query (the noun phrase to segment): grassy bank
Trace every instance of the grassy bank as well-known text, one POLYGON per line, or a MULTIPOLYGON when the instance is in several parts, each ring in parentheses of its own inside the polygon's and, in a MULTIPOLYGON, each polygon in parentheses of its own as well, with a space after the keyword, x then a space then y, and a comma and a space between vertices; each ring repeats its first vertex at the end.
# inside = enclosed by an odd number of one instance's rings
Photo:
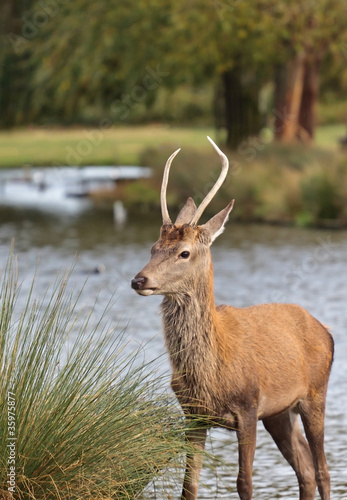
MULTIPOLYGON (((23 129, 0 132, 0 168, 28 165, 91 165, 138 164, 142 161, 140 155, 145 148, 157 146, 159 144, 170 144, 172 148, 183 147, 197 148, 202 152, 207 152, 211 149, 206 139, 206 134, 222 143, 224 136, 217 137, 213 128, 179 128, 162 125, 119 127, 106 130, 88 129, 23 129)), ((346 131, 344 125, 328 125, 317 129, 316 146, 334 151, 338 149, 337 141, 346 131)))
POLYGON ((204 150, 208 149, 206 142, 206 135, 215 133, 209 128, 195 129, 173 128, 162 125, 153 125, 140 127, 119 127, 101 131, 94 129, 29 129, 0 132, 0 168, 28 165, 129 165, 133 164, 138 165, 140 161, 140 154, 145 148, 165 143, 177 148, 181 146, 200 147, 204 150))
POLYGON ((79 293, 73 291, 67 276, 61 276, 41 298, 36 297, 37 282, 33 281, 31 289, 19 308, 18 301, 21 295, 14 264, 12 259, 1 277, 0 296, 0 398, 3 403, 0 415, 0 497, 37 500, 104 499, 133 499, 149 482, 169 467, 171 480, 182 468, 182 457, 189 448, 183 437, 183 422, 174 400, 163 396, 163 385, 168 383, 154 377, 150 366, 136 367, 136 353, 127 357, 122 352, 124 345, 122 333, 107 324, 107 309, 102 317, 96 318, 93 307, 78 315, 79 293))

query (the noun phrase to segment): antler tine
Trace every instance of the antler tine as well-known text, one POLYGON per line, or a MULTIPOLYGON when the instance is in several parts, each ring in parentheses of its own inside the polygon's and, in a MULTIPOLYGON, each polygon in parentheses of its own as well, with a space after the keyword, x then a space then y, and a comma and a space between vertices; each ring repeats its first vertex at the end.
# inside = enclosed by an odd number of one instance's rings
POLYGON ((219 155, 222 161, 222 169, 218 179, 215 184, 207 195, 201 203, 196 212, 189 225, 195 225, 197 224, 205 209, 211 201, 217 192, 220 188, 224 181, 228 172, 229 164, 228 158, 226 156, 218 147, 208 135, 207 138, 219 155))
POLYGON ((165 166, 162 183, 161 190, 161 208, 163 221, 163 225, 168 224, 172 224, 168 211, 166 199, 166 195, 169 173, 171 164, 173 160, 180 150, 180 148, 174 152, 168 159, 165 166))

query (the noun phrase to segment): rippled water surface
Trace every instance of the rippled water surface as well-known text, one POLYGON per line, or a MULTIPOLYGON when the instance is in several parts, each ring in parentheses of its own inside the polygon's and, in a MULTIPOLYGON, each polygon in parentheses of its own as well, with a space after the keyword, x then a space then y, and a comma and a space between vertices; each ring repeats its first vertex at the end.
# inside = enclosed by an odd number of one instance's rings
MULTIPOLYGON (((310 230, 233 224, 231 219, 224 234, 213 245, 216 302, 241 306, 274 301, 299 303, 330 328, 335 337, 336 351, 328 394, 326 425, 326 452, 332 479, 332 500, 347 500, 347 313, 346 309, 347 289, 347 232, 310 230)), ((130 322, 126 332, 131 345, 146 344, 144 355, 146 360, 154 359, 163 353, 164 349, 159 311, 160 297, 139 297, 130 288, 130 280, 148 260, 150 247, 157 238, 160 220, 132 222, 123 227, 115 227, 111 213, 93 210, 73 215, 50 215, 39 212, 0 207, 0 267, 6 261, 11 240, 15 237, 15 250, 18 255, 19 266, 24 289, 28 286, 39 257, 39 284, 43 289, 53 281, 58 271, 72 264, 75 254, 79 256, 71 280, 78 285, 84 283, 87 274, 98 266, 105 266, 105 272, 91 275, 87 282, 83 301, 93 297, 99 292, 96 308, 102 311, 111 294, 115 292, 118 301, 109 318, 123 326, 130 322)), ((254 473, 254 498, 263 500, 278 499, 298 499, 298 490, 295 475, 282 457, 263 427, 259 423, 254 473)), ((210 472, 203 471, 202 480, 206 485, 201 488, 199 498, 207 500, 213 498, 237 498, 235 483, 237 468, 237 448, 235 435, 221 430, 213 430, 210 436, 209 447, 222 456, 229 466, 218 470, 218 479, 210 472)), ((163 370, 168 369, 168 363, 162 363, 163 370)))

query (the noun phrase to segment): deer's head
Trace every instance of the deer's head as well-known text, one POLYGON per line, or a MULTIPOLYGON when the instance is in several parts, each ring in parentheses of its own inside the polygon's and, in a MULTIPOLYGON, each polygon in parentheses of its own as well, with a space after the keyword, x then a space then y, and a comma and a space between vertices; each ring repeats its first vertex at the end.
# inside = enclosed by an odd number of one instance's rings
POLYGON ((203 225, 198 225, 199 220, 205 209, 217 192, 224 181, 228 171, 229 163, 227 157, 208 136, 209 140, 221 158, 222 162, 222 170, 215 184, 197 209, 192 198, 189 198, 181 210, 174 224, 171 221, 168 211, 166 200, 166 192, 170 167, 174 158, 180 150, 173 153, 167 161, 164 172, 161 190, 161 206, 163 222, 158 240, 151 249, 151 258, 148 264, 132 280, 131 285, 139 295, 170 295, 182 293, 188 293, 191 287, 198 284, 210 270, 211 257, 209 248, 214 240, 223 232, 225 224, 233 207, 234 200, 228 206, 203 225))

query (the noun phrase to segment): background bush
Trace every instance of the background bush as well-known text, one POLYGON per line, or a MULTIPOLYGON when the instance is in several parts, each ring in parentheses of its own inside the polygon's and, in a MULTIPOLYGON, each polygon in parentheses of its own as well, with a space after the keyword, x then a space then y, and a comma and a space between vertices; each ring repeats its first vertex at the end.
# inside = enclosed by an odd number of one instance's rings
MULTIPOLYGON (((347 222, 345 204, 347 189, 347 159, 343 152, 338 153, 325 150, 307 148, 299 145, 295 148, 280 144, 262 145, 257 138, 259 150, 250 147, 242 149, 238 152, 226 151, 230 161, 230 172, 220 191, 206 211, 206 215, 212 215, 223 208, 232 198, 236 200, 233 217, 243 221, 282 222, 300 225, 340 224, 344 226, 347 222)), ((171 169, 167 197, 173 216, 185 202, 188 196, 192 196, 199 204, 219 175, 220 169, 220 160, 213 150, 209 153, 185 147, 175 159, 171 169)), ((144 149, 140 159, 143 164, 153 167, 154 175, 150 182, 153 189, 157 190, 156 197, 151 193, 159 208, 159 193, 164 166, 167 159, 176 147, 168 145, 144 149)))

